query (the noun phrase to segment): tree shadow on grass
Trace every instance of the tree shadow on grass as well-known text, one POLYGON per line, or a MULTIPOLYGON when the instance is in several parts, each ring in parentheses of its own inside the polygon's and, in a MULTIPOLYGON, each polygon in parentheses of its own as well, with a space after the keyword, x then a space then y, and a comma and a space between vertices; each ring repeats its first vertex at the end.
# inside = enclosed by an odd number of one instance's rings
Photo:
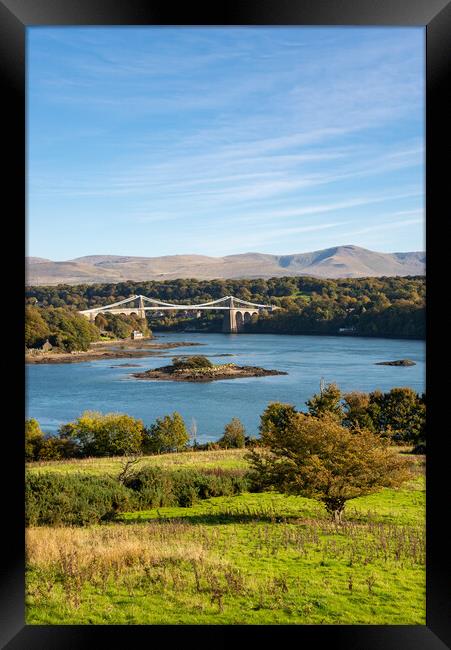
MULTIPOLYGON (((312 517, 303 517, 302 513, 292 514, 277 515, 269 513, 223 513, 188 514, 185 516, 163 516, 165 515, 152 516, 136 513, 136 516, 118 520, 122 523, 127 523, 131 524, 142 523, 172 523, 196 525, 213 525, 236 524, 265 523, 277 524, 282 523, 295 523, 301 525, 308 525, 312 521, 312 517)), ((323 519, 319 515, 316 519, 323 519)))

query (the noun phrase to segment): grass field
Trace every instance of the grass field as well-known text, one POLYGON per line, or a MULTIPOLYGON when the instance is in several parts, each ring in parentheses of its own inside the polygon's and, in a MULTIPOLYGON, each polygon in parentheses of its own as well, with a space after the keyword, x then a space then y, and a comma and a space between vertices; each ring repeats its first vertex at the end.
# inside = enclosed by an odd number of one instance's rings
MULTIPOLYGON (((415 475, 402 489, 383 491, 348 502, 345 523, 339 527, 329 521, 321 505, 313 500, 267 493, 211 498, 189 508, 173 507, 121 514, 117 522, 83 528, 30 528, 27 532, 27 624, 425 624, 425 531, 424 480, 420 458, 415 475)), ((175 454, 146 458, 141 462, 168 467, 218 467, 245 470, 246 463, 241 450, 175 454)), ((118 459, 92 460, 33 464, 28 471, 115 473, 121 467, 118 459)))
MULTIPOLYGON (((139 462, 139 467, 154 466, 170 469, 211 469, 219 467, 223 469, 237 469, 248 470, 248 464, 244 457, 246 450, 242 449, 193 452, 185 452, 147 456, 143 456, 139 462)), ((33 472, 72 473, 81 472, 95 475, 110 474, 114 475, 119 474, 123 460, 119 457, 106 457, 102 458, 73 459, 62 461, 39 461, 27 463, 27 471, 33 472)))

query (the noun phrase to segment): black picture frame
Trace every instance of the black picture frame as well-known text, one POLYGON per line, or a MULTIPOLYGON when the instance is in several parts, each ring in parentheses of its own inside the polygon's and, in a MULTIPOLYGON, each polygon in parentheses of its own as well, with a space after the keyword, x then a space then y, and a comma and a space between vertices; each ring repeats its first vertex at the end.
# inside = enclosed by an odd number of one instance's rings
POLYGON ((432 317, 438 302, 439 263, 449 258, 446 238, 433 235, 442 232, 439 222, 441 215, 446 216, 449 164, 441 163, 440 152, 451 152, 450 131, 447 121, 451 99, 446 74, 450 70, 451 4, 449 0, 261 0, 210 4, 201 8, 188 3, 180 9, 166 3, 141 0, 0 0, 0 67, 3 84, 4 135, 10 137, 10 144, 3 147, 7 175, 2 186, 3 204, 9 206, 3 215, 3 252, 12 252, 14 261, 5 279, 13 279, 14 290, 7 288, 7 314, 18 313, 17 321, 6 320, 4 348, 7 359, 4 409, 11 419, 2 436, 2 517, 4 546, 0 587, 0 644, 9 650, 99 647, 110 642, 132 648, 141 640, 147 643, 174 643, 223 646, 242 641, 252 647, 265 641, 292 642, 360 650, 441 649, 451 646, 449 570, 450 560, 448 535, 443 527, 447 517, 449 487, 447 479, 449 460, 445 447, 447 431, 440 422, 441 413, 446 414, 446 380, 431 378, 442 361, 447 332, 441 316, 432 317), (26 626, 24 622, 24 477, 23 418, 25 407, 25 382, 23 368, 23 290, 25 275, 23 259, 25 234, 25 29, 37 25, 92 25, 317 25, 424 26, 426 34, 427 69, 426 136, 426 235, 428 258, 427 324, 428 331, 426 380, 428 401, 427 514, 427 621, 425 626, 119 626, 26 626))

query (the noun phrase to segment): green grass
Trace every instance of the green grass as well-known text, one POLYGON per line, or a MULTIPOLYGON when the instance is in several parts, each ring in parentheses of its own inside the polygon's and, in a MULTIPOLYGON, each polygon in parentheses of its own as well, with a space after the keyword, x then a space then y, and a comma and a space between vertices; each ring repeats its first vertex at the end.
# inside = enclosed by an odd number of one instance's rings
MULTIPOLYGON (((187 468, 200 470, 217 468, 235 470, 248 470, 248 464, 245 459, 246 449, 228 449, 228 450, 194 451, 156 455, 142 456, 137 467, 154 466, 171 469, 187 468)), ((75 473, 79 472, 97 475, 109 474, 115 475, 120 472, 123 462, 121 457, 94 457, 90 458, 48 461, 36 461, 27 463, 27 472, 75 473)), ((413 457, 420 469, 424 462, 424 456, 413 457)), ((406 452, 411 448, 405 447, 399 447, 400 451, 406 452)))
MULTIPOLYGON (((27 624, 425 624, 424 476, 418 475, 402 489, 383 491, 348 502, 344 526, 338 527, 330 522, 321 504, 309 499, 268 493, 212 498, 189 508, 165 508, 122 514, 117 523, 83 529, 33 529, 29 532, 39 540, 26 545, 30 552, 27 586, 27 624)), ((235 458, 227 456, 227 462, 242 462, 238 452, 235 458)))
MULTIPOLYGON (((169 469, 208 469, 219 468, 234 470, 238 469, 248 470, 248 464, 244 458, 245 449, 231 449, 229 450, 186 452, 146 456, 141 457, 138 467, 142 468, 146 466, 156 466, 169 469)), ((60 461, 39 461, 27 463, 27 471, 31 472, 74 473, 80 472, 96 475, 108 474, 115 475, 120 472, 123 461, 120 457, 103 457, 97 458, 75 459, 60 461)))
MULTIPOLYGON (((275 522, 304 519, 328 520, 327 514, 321 503, 314 500, 296 496, 289 496, 277 493, 267 492, 263 493, 249 493, 228 497, 217 497, 205 500, 189 508, 175 507, 163 507, 144 511, 124 513, 118 517, 118 521, 127 522, 140 522, 155 519, 183 519, 193 523, 219 523, 237 520, 247 521, 259 519, 275 522)), ((351 522, 375 522, 383 524, 420 525, 424 524, 425 504, 424 477, 418 477, 401 489, 384 489, 377 493, 349 501, 345 511, 346 521, 351 522)))

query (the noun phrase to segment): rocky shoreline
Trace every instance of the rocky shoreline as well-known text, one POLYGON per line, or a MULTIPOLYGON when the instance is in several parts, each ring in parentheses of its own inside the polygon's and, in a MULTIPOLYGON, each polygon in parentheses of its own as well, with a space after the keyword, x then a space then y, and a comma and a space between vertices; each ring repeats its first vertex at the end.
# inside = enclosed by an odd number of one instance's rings
POLYGON ((201 343, 191 342, 182 342, 160 343, 151 339, 144 340, 135 341, 130 341, 98 342, 91 345, 90 349, 86 351, 66 352, 56 352, 52 351, 25 355, 25 362, 29 364, 44 364, 75 363, 105 359, 138 358, 145 357, 153 354, 157 355, 159 350, 173 349, 171 348, 205 345, 201 343))
POLYGON ((259 377, 277 375, 287 375, 287 372, 275 370, 270 370, 253 366, 240 366, 233 364, 225 364, 221 366, 215 366, 211 368, 181 369, 175 369, 174 366, 166 366, 142 372, 132 374, 133 377, 143 380, 156 380, 198 382, 208 382, 218 380, 230 379, 248 377, 259 377))

